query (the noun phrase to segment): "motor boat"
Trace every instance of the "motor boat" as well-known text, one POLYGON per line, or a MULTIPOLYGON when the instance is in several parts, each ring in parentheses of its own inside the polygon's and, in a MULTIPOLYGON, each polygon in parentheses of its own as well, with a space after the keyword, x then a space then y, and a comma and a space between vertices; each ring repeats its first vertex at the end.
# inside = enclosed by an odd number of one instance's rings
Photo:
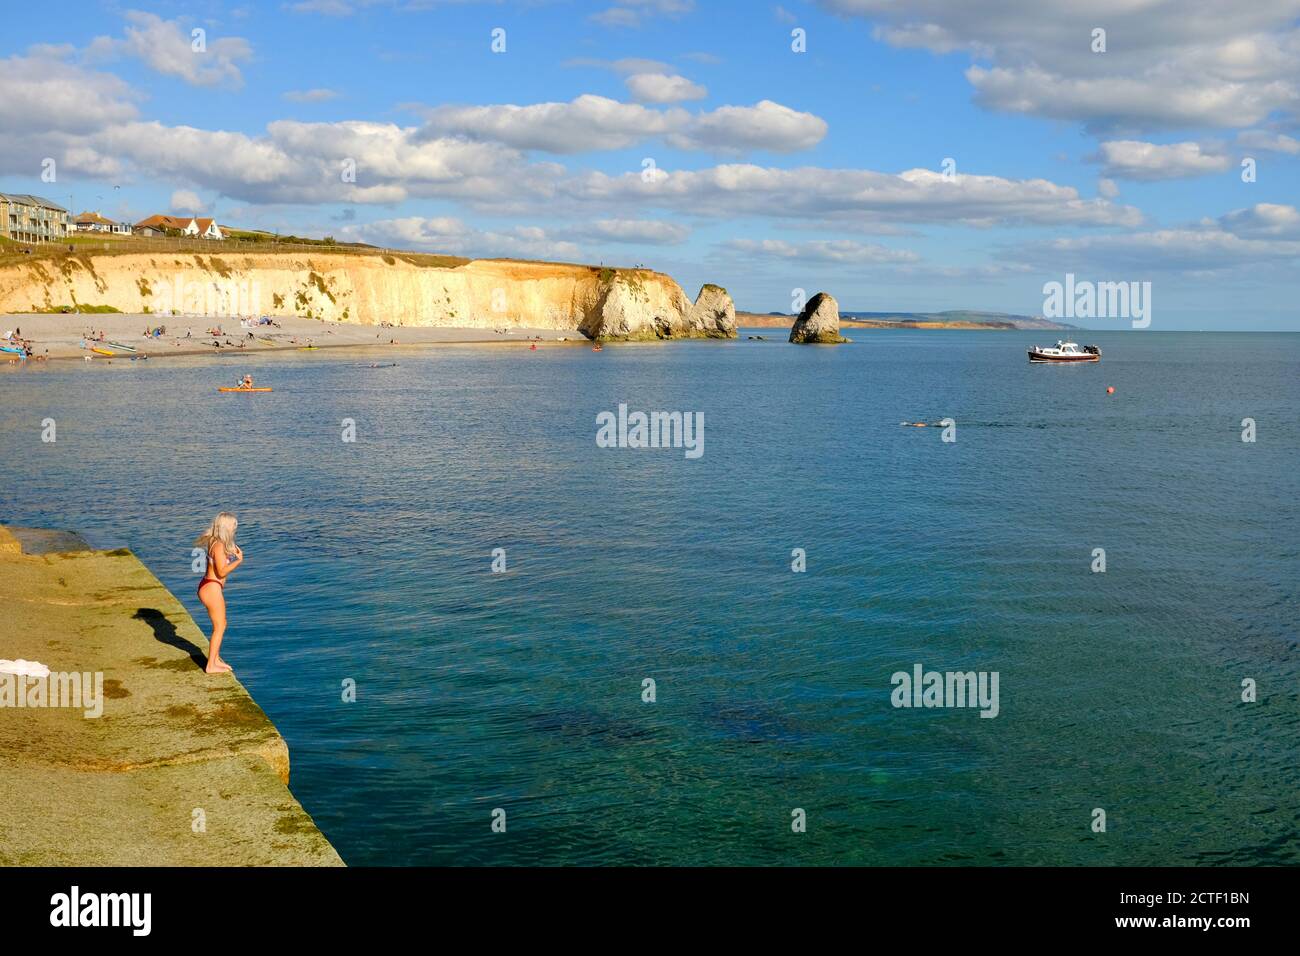
POLYGON ((1031 362, 1096 362, 1100 360, 1101 354, 1100 347, 1093 345, 1081 346, 1074 342, 1058 341, 1054 347, 1031 347, 1028 351, 1028 357, 1031 362))

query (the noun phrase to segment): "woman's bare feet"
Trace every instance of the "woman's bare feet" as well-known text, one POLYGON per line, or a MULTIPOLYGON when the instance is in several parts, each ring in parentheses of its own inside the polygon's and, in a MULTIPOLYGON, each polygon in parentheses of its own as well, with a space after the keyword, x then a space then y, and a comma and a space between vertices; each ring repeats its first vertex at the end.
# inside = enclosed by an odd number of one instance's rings
POLYGON ((234 673, 230 665, 218 659, 210 660, 205 669, 206 674, 227 673, 234 673))

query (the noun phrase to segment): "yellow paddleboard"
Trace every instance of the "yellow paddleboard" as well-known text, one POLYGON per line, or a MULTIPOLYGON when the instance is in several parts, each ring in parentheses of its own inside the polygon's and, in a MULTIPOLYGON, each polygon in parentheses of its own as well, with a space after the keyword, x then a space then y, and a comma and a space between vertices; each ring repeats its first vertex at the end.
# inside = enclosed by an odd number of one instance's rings
POLYGON ((218 387, 218 391, 226 393, 245 392, 272 392, 272 387, 255 387, 251 388, 237 387, 218 387))
POLYGON ((113 356, 117 354, 109 350, 98 348, 93 348, 90 350, 100 355, 109 356, 113 356))

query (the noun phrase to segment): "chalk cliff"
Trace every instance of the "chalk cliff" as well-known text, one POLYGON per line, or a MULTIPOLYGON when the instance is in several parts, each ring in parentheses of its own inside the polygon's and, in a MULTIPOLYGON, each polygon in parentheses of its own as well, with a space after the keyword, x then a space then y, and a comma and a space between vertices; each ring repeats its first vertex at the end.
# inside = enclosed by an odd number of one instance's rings
POLYGON ((260 315, 301 316, 370 325, 389 322, 395 325, 476 328, 525 327, 580 331, 592 338, 623 339, 735 336, 734 306, 724 289, 706 285, 694 304, 671 277, 646 269, 613 269, 581 265, 505 260, 441 260, 436 257, 340 252, 242 252, 233 244, 213 244, 210 253, 149 253, 73 254, 37 257, 0 266, 0 312, 48 311, 63 306, 106 306, 125 313, 227 317, 260 315))

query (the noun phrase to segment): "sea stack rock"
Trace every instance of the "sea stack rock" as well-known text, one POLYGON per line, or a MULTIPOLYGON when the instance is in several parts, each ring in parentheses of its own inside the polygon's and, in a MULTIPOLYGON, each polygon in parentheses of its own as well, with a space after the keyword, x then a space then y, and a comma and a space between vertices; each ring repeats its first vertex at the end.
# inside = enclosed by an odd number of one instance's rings
POLYGON ((840 322, 838 304, 829 293, 819 292, 808 300, 804 308, 792 326, 789 338, 790 343, 807 344, 839 344, 849 341, 840 335, 840 322))
POLYGON ((719 338, 736 338, 736 315, 733 301, 725 289, 717 285, 705 284, 701 288, 687 318, 691 335, 719 338))
POLYGON ((725 290, 717 286, 705 285, 693 305, 677 284, 667 277, 644 270, 608 270, 601 278, 599 296, 593 307, 580 322, 579 329, 590 338, 598 340, 642 340, 699 337, 736 337, 734 304, 725 290))

